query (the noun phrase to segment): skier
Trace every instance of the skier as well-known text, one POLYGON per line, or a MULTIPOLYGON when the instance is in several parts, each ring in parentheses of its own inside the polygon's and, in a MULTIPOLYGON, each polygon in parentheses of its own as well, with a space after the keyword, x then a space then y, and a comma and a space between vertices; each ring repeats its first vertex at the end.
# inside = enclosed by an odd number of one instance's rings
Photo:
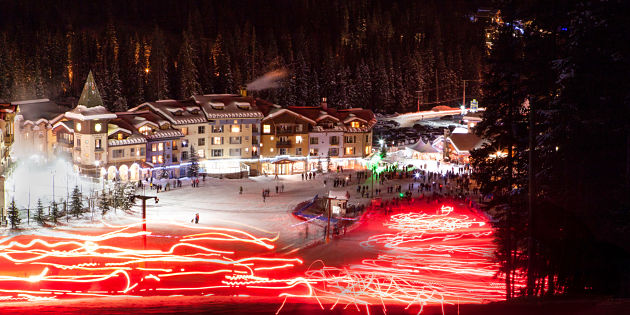
POLYGON ((199 220, 199 213, 196 213, 195 218, 195 224, 198 224, 199 220))
POLYGON ((239 189, 239 193, 241 196, 243 192, 243 188, 241 185, 239 189))

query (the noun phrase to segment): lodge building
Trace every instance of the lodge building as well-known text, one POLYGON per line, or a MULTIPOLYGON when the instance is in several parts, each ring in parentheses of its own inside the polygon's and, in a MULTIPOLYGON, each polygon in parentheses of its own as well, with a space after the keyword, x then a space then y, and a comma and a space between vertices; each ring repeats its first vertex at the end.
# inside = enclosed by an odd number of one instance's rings
POLYGON ((84 173, 111 180, 134 181, 151 177, 178 178, 188 176, 192 155, 198 156, 200 172, 212 176, 243 176, 265 174, 295 174, 317 170, 333 169, 338 166, 346 168, 363 168, 362 160, 372 153, 372 128, 376 122, 373 112, 361 108, 341 109, 328 108, 324 98, 320 106, 311 107, 295 106, 282 107, 264 100, 241 94, 225 94, 195 95, 185 100, 161 100, 143 103, 125 112, 111 113, 104 107, 91 71, 76 107, 56 103, 47 99, 8 103, 0 107, 3 112, 3 145, 15 145, 42 154, 45 158, 64 157, 72 160, 76 169, 84 173))

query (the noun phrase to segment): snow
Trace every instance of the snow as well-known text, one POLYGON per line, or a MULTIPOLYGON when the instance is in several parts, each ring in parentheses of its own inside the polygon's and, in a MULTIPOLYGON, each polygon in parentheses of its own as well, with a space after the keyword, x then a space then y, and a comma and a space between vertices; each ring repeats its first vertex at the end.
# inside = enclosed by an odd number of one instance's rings
POLYGON ((76 108, 69 112, 66 112, 65 117, 70 119, 85 120, 108 119, 113 119, 117 118, 116 114, 111 113, 107 109, 102 106, 97 106, 89 108, 83 105, 78 105, 76 108))

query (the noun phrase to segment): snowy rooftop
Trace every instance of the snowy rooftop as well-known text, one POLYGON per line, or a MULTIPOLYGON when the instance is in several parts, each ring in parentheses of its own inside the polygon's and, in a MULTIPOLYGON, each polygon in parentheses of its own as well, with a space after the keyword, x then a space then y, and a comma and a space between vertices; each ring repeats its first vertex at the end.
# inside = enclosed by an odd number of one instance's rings
POLYGON ((208 119, 233 118, 262 118, 263 114, 256 106, 256 101, 250 97, 245 97, 238 95, 212 94, 207 95, 194 95, 193 98, 205 113, 208 119))
POLYGON ((205 123, 207 120, 200 108, 193 100, 160 100, 155 102, 147 102, 129 110, 130 112, 134 112, 148 109, 157 113, 175 125, 205 123))
POLYGON ((117 118, 116 114, 109 112, 105 107, 101 106, 87 107, 83 105, 77 105, 77 107, 70 111, 65 113, 65 117, 71 119, 82 120, 82 121, 86 120, 109 119, 113 119, 117 118))

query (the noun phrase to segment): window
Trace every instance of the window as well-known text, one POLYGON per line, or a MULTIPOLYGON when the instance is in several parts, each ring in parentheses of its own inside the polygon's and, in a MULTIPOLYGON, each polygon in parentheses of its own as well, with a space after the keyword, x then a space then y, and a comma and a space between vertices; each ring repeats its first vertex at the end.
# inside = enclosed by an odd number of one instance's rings
POLYGON ((117 139, 120 140, 124 139, 123 138, 123 134, 122 133, 118 133, 117 135, 117 139))
POLYGON ((345 150, 345 154, 348 155, 353 155, 355 151, 354 152, 354 147, 346 147, 345 150))
POLYGON ((188 147, 188 140, 184 139, 183 141, 182 139, 182 147, 188 147))
POLYGON ((182 161, 184 161, 188 159, 188 151, 183 151, 182 154, 182 161))
POLYGON ((316 145, 317 143, 318 145, 319 139, 318 137, 310 137, 310 144, 316 145))
POLYGON ((124 150, 120 149, 116 149, 118 150, 113 150, 113 157, 115 158, 119 158, 124 157, 124 150))
POLYGON ((151 145, 151 150, 152 152, 156 152, 157 150, 157 143, 156 145, 155 143, 151 145))
POLYGON ((297 125, 295 125, 295 132, 302 132, 303 130, 303 125, 299 124, 297 125))
POLYGON ((330 139, 330 144, 333 145, 338 145, 339 143, 339 137, 337 136, 331 136, 330 139))
POLYGON ((101 132, 102 128, 102 125, 100 123, 96 123, 94 127, 95 132, 101 132))
POLYGON ((132 158, 135 154, 135 148, 131 148, 130 151, 130 155, 132 158))
POLYGON ((296 136, 296 143, 299 144, 303 142, 303 137, 301 136, 296 136))
POLYGON ((152 131, 152 129, 148 126, 145 125, 145 126, 140 127, 138 131, 142 134, 145 135, 149 135, 152 131))
POLYGON ((174 139, 174 141, 172 141, 172 146, 173 150, 177 150, 178 149, 177 147, 177 143, 174 139))
POLYGON ((330 148, 328 154, 331 156, 338 156, 339 154, 338 148, 330 148))
POLYGON ((158 155, 157 157, 158 163, 162 164, 163 162, 164 164, 164 159, 163 155, 158 155))
POLYGON ((232 144, 241 144, 242 140, 242 137, 238 136, 240 137, 229 137, 229 143, 232 144))
POLYGON ((156 156, 152 156, 152 163, 155 164, 157 163, 157 157, 156 156))
POLYGON ((296 148, 296 155, 302 155, 302 148, 296 148))
POLYGON ((198 126, 198 133, 200 134, 204 134, 205 132, 205 126, 198 126))
POLYGON ((173 155, 172 158, 172 162, 174 163, 178 162, 177 156, 175 155, 173 155))
POLYGON ((168 150, 171 148, 171 142, 169 141, 165 143, 167 151, 168 150))
POLYGON ((212 156, 215 157, 219 157, 223 156, 223 149, 213 149, 212 152, 212 156))
POLYGON ((164 143, 160 143, 162 142, 158 143, 158 151, 164 151, 164 143))
POLYGON ((201 158, 204 158, 205 156, 205 150, 201 149, 197 151, 197 155, 201 158))
POLYGON ((370 148, 371 147, 367 146, 365 148, 365 155, 368 155, 370 152, 370 148))
POLYGON ((286 155, 287 153, 287 149, 285 148, 280 148, 279 150, 279 154, 282 155, 286 155))
POLYGON ((96 139, 95 142, 95 149, 99 149, 103 148, 101 146, 101 139, 96 139))
POLYGON ((143 147, 141 147, 138 152, 139 157, 141 155, 145 155, 145 148, 143 147))
POLYGON ((318 155, 318 149, 316 148, 312 148, 309 153, 311 156, 315 156, 318 155))
POLYGON ((270 148, 270 152, 274 152, 274 149, 272 148, 270 148))
POLYGON ((80 132, 82 128, 81 123, 77 123, 76 126, 76 130, 80 132))
POLYGON ((183 135, 188 135, 188 127, 182 127, 181 131, 183 135))
POLYGON ((198 145, 200 146, 204 146, 205 144, 205 138, 199 138, 198 141, 198 145))
POLYGON ((232 156, 240 156, 241 154, 241 149, 239 148, 233 148, 229 149, 229 155, 232 156))
POLYGON ((241 127, 239 126, 241 125, 231 125, 231 132, 236 133, 240 132, 241 127))
POLYGON ((268 134, 272 133, 271 132, 271 126, 269 125, 263 125, 263 133, 268 134))
POLYGON ((223 144, 223 137, 213 137, 212 140, 212 144, 215 145, 223 144))
POLYGON ((347 136, 344 138, 344 142, 347 143, 356 143, 356 136, 347 136))
POLYGON ((351 127, 354 128, 358 128, 360 127, 360 123, 356 121, 352 121, 354 122, 351 122, 351 127))
POLYGON ((80 138, 76 138, 76 146, 79 147, 80 147, 80 138))
POLYGON ((221 125, 219 126, 212 126, 212 132, 215 133, 222 133, 223 131, 223 126, 221 125))

